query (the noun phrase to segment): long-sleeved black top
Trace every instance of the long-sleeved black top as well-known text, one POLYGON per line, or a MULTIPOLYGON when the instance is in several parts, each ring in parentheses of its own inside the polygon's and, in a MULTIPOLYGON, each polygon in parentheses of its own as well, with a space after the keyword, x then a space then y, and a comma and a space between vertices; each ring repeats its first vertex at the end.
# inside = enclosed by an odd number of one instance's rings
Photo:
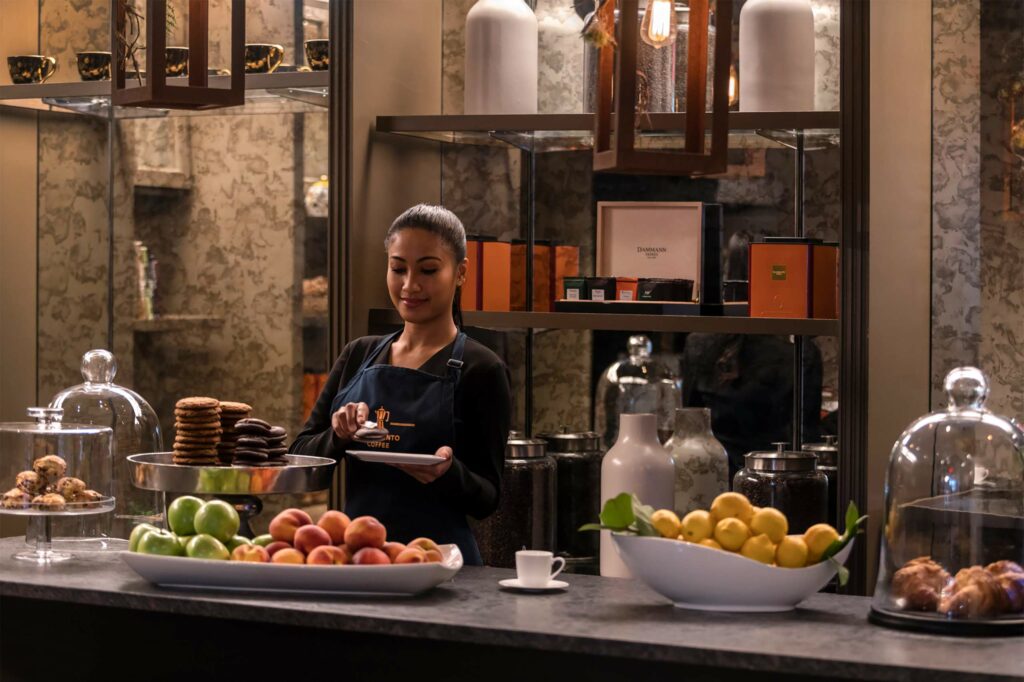
MULTIPOLYGON (((454 456, 451 466, 442 476, 427 485, 447 504, 460 513, 482 519, 494 512, 498 505, 505 450, 511 419, 511 393, 508 369, 497 355, 471 338, 467 338, 463 358, 464 364, 454 396, 455 422, 455 443, 451 444, 454 456)), ((367 355, 382 337, 368 336, 349 342, 336 362, 306 424, 289 449, 293 453, 341 459, 350 443, 340 440, 331 427, 331 404, 338 391, 350 382, 367 355)), ((439 376, 446 374, 454 342, 429 359, 419 370, 439 376)), ((373 364, 387 364, 390 356, 390 345, 378 355, 373 364)))

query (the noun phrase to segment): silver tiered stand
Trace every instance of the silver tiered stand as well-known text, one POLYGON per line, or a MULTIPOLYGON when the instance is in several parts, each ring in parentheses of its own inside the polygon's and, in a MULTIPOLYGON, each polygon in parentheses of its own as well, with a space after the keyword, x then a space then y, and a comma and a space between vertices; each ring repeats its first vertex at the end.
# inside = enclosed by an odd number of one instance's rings
POLYGON ((302 494, 330 489, 336 461, 326 458, 291 454, 285 455, 286 464, 278 466, 248 466, 240 464, 212 466, 175 465, 172 452, 134 454, 128 457, 133 484, 139 488, 163 493, 165 511, 169 496, 185 494, 215 496, 233 505, 239 513, 241 524, 239 533, 248 537, 254 536, 249 521, 262 510, 261 496, 280 493, 302 494))

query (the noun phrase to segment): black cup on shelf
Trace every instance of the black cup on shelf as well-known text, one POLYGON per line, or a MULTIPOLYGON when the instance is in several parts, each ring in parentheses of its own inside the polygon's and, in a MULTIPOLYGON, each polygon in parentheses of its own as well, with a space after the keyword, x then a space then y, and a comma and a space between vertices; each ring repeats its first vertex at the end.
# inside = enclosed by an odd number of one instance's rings
POLYGON ((9 71, 13 84, 28 84, 45 82, 58 70, 58 64, 56 58, 42 55, 17 55, 7 57, 9 71))
POLYGON ((284 56, 284 49, 281 45, 271 44, 245 44, 245 72, 259 74, 273 73, 280 65, 284 56))
POLYGON ((314 39, 305 41, 304 45, 308 65, 314 71, 325 71, 329 69, 329 40, 325 39, 314 39))
POLYGON ((188 76, 189 57, 189 48, 185 47, 167 47, 165 50, 166 63, 165 70, 166 77, 184 77, 188 76))
POLYGON ((111 53, 100 51, 86 51, 77 53, 77 68, 82 81, 96 81, 109 80, 111 77, 111 53))

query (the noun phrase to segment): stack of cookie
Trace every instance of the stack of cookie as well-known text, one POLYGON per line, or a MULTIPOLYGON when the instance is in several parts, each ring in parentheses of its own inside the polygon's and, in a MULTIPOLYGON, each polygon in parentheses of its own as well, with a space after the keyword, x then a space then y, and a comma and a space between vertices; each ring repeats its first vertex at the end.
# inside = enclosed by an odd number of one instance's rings
POLYGON ((197 466, 215 465, 217 461, 217 446, 221 436, 221 409, 218 399, 206 397, 188 397, 177 401, 175 408, 175 439, 173 447, 173 463, 197 466))
POLYGON ((237 421, 234 428, 237 435, 235 454, 235 463, 250 466, 280 466, 286 463, 284 456, 287 452, 285 442, 288 434, 283 427, 274 426, 263 420, 255 418, 248 418, 237 421))
POLYGON ((218 459, 221 464, 231 464, 234 460, 237 443, 237 433, 234 428, 238 420, 248 418, 253 408, 249 405, 240 402, 220 401, 220 420, 222 433, 219 441, 216 446, 218 459))

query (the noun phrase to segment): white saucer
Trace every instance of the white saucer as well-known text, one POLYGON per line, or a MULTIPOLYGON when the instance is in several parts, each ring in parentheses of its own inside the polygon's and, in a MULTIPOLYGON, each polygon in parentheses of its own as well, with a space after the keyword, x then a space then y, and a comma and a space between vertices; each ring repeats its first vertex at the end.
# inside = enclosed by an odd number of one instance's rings
POLYGON ((444 461, 444 458, 435 455, 393 452, 386 450, 347 450, 346 453, 366 462, 386 463, 430 466, 444 461))
POLYGON ((545 593, 565 590, 569 587, 569 583, 558 580, 552 580, 546 585, 542 587, 527 587, 522 585, 518 579, 514 578, 499 581, 499 585, 504 588, 527 593, 545 593))

